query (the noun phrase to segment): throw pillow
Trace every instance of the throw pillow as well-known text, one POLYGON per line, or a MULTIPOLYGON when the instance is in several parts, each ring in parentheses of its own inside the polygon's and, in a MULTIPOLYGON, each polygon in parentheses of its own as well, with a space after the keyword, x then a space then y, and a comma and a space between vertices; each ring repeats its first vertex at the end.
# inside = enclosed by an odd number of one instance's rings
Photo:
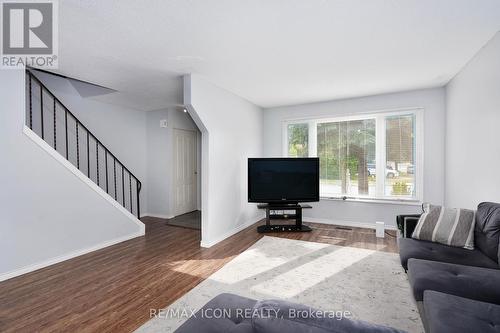
POLYGON ((427 203, 423 205, 424 212, 421 216, 413 233, 411 238, 422 240, 430 241, 456 247, 460 247, 472 250, 474 249, 474 241, 475 211, 466 209, 453 209, 432 205, 427 203))

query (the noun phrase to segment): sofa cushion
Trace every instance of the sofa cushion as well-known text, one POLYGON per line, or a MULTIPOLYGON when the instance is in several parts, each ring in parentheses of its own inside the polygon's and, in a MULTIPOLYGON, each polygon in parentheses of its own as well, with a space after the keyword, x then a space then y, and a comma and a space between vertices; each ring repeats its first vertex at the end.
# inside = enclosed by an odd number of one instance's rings
POLYGON ((475 213, 473 210, 449 208, 431 205, 427 203, 423 205, 424 212, 421 216, 412 234, 412 238, 422 240, 430 241, 456 247, 460 247, 472 250, 474 247, 474 241, 473 234, 475 221, 474 217, 475 213))
POLYGON ((423 301, 424 290, 432 290, 476 300, 492 303, 500 304, 500 274, 500 270, 431 261, 416 259, 409 259, 408 264, 408 277, 416 301, 423 301))
POLYGON ((477 301, 433 291, 424 291, 424 306, 428 327, 429 333, 463 333, 476 332, 487 333, 500 332, 500 306, 498 305, 477 301))
POLYGON ((260 313, 269 313, 270 316, 257 317, 252 319, 253 326, 256 333, 297 333, 301 332, 316 333, 325 333, 329 332, 340 333, 346 332, 367 333, 386 333, 403 332, 396 329, 384 326, 369 323, 337 315, 332 318, 331 312, 322 312, 306 306, 279 300, 267 300, 256 303, 255 309, 260 313))
POLYGON ((499 263, 500 256, 499 249, 500 227, 500 204, 498 203, 484 202, 479 204, 476 215, 475 234, 475 241, 476 247, 491 259, 499 263))
POLYGON ((210 300, 205 306, 192 317, 183 323, 175 332, 178 333, 191 333, 195 332, 212 333, 228 332, 229 333, 252 333, 253 329, 250 318, 245 318, 243 314, 253 309, 256 301, 251 299, 227 293, 223 293, 210 300), (212 310, 219 309, 226 311, 224 315, 216 315, 212 310), (212 312, 203 312, 203 310, 208 310, 212 312))
POLYGON ((401 238, 399 241, 400 257, 402 266, 406 271, 408 259, 412 258, 444 262, 473 266, 498 269, 500 268, 497 263, 478 250, 469 250, 426 241, 417 240, 409 238, 401 238))

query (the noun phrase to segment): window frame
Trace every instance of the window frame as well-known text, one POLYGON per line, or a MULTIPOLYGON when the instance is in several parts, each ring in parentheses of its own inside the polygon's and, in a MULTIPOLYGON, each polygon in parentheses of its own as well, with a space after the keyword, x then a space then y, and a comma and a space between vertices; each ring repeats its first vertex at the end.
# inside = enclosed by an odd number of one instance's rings
MULTIPOLYGON (((424 174, 423 170, 424 166, 424 108, 420 107, 375 111, 369 112, 360 112, 353 114, 343 114, 336 116, 323 116, 296 118, 290 118, 282 121, 282 157, 288 157, 288 125, 308 123, 308 157, 317 157, 317 125, 321 123, 351 121, 369 119, 376 119, 376 168, 377 172, 376 177, 376 196, 360 196, 348 197, 351 199, 364 201, 401 202, 415 203, 416 202, 423 202, 424 180, 424 174), (414 115, 415 119, 415 159, 414 163, 415 193, 414 197, 402 197, 385 195, 385 186, 386 178, 385 174, 386 164, 386 117, 404 115, 414 115), (380 139, 379 133, 383 133, 380 139), (383 182, 378 180, 383 178, 383 182)), ((320 199, 340 199, 344 197, 341 195, 335 197, 325 196, 320 192, 320 199)))

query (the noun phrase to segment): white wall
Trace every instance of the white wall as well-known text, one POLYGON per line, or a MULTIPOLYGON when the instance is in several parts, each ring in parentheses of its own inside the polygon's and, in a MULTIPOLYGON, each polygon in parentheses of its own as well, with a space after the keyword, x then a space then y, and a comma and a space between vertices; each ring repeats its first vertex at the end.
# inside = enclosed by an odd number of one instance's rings
MULTIPOLYGON (((442 205, 444 200, 445 124, 445 99, 444 88, 437 88, 348 99, 325 102, 275 108, 264 109, 264 153, 266 157, 275 157, 282 156, 282 121, 289 119, 349 115, 364 112, 370 112, 418 107, 424 108, 424 177, 423 200, 442 205)), ((358 224, 365 226, 373 225, 377 221, 382 221, 389 225, 395 226, 395 216, 399 214, 420 212, 420 205, 358 202, 330 200, 323 200, 313 204, 313 209, 304 211, 304 216, 311 221, 330 223, 358 224)))
POLYGON ((499 135, 500 113, 500 31, 456 76, 448 85, 446 91, 447 99, 446 164, 446 204, 453 207, 474 208, 482 201, 489 201, 500 202, 500 142, 499 135))
MULTIPOLYGON (((174 216, 173 207, 173 187, 171 186, 173 174, 173 129, 182 129, 199 131, 195 124, 189 115, 178 109, 167 109, 163 110, 153 111, 147 113, 147 155, 148 173, 147 177, 148 189, 148 208, 144 215, 153 216, 164 218, 170 218, 174 216), (167 128, 160 127, 160 120, 167 120, 167 128)), ((200 185, 198 185, 198 202, 201 203, 201 196, 200 185)), ((198 161, 201 161, 201 149, 198 150, 198 161)), ((201 147, 201 133, 199 134, 198 146, 201 147)), ((198 183, 200 183, 201 173, 199 170, 198 175, 198 183)))
POLYGON ((247 158, 263 156, 262 141, 263 136, 262 125, 263 117, 261 108, 223 89, 216 86, 196 75, 189 75, 184 77, 184 102, 188 107, 190 113, 202 133, 202 246, 210 246, 260 219, 263 213, 257 210, 256 205, 247 203, 247 158))
POLYGON ((141 202, 141 217, 146 215, 167 218, 174 217, 171 210, 172 200, 171 176, 173 155, 172 151, 172 128, 198 130, 189 115, 176 108, 147 112, 140 111, 81 97, 79 93, 67 79, 62 78, 36 71, 36 75, 47 87, 72 113, 95 134, 97 138, 137 176, 143 185, 140 196, 141 202), (167 119, 168 128, 160 128, 160 119, 167 119))
POLYGON ((35 74, 44 84, 83 124, 87 126, 94 135, 142 182, 143 187, 140 195, 141 211, 145 212, 147 208, 147 170, 146 117, 147 113, 111 104, 104 103, 87 98, 82 98, 68 80, 36 71, 35 74))
POLYGON ((147 180, 148 186, 147 195, 148 207, 143 214, 149 216, 153 216, 165 218, 169 217, 169 201, 170 197, 169 193, 170 181, 169 172, 170 164, 170 151, 168 146, 169 136, 169 128, 160 128, 160 120, 164 119, 168 119, 168 110, 152 111, 147 113, 147 162, 148 166, 147 170, 147 180))
POLYGON ((26 135, 23 132, 25 114, 24 71, 4 70, 0 72, 0 149, 2 156, 0 163, 0 280, 32 270, 111 243, 144 234, 144 226, 134 222, 111 202, 103 199, 95 190, 83 181, 26 135))

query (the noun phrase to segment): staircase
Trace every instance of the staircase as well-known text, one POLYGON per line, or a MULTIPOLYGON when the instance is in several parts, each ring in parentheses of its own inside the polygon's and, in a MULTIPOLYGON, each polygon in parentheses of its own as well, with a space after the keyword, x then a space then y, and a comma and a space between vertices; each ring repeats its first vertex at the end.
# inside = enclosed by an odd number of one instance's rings
POLYGON ((127 210, 140 219, 140 193, 142 185, 138 178, 83 124, 79 121, 75 115, 55 97, 31 71, 27 69, 26 74, 26 125, 55 150, 127 210))

